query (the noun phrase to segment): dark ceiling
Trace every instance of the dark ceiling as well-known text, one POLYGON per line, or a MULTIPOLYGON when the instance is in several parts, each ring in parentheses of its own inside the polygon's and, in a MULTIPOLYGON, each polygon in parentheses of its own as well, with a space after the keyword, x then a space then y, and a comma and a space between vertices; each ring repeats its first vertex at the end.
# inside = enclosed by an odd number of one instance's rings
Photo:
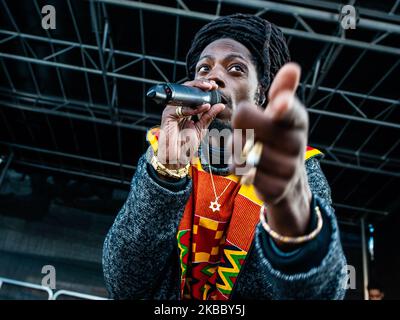
POLYGON ((310 145, 317 147, 325 153, 323 168, 331 185, 334 201, 339 217, 344 220, 355 220, 366 215, 372 222, 400 212, 400 95, 399 91, 400 37, 400 1, 353 1, 359 16, 356 30, 343 30, 338 17, 341 6, 340 1, 205 1, 117 1, 107 0, 95 1, 71 0, 49 1, 22 0, 14 1, 0 0, 0 155, 4 155, 4 162, 23 170, 34 169, 89 178, 128 185, 139 157, 146 148, 145 131, 160 122, 161 108, 144 100, 144 93, 151 84, 165 81, 180 82, 185 80, 184 58, 193 36, 203 24, 219 15, 241 12, 258 14, 282 27, 288 40, 292 58, 302 66, 302 84, 298 94, 310 111, 310 145), (41 29, 41 7, 51 3, 56 9, 56 30, 41 29))

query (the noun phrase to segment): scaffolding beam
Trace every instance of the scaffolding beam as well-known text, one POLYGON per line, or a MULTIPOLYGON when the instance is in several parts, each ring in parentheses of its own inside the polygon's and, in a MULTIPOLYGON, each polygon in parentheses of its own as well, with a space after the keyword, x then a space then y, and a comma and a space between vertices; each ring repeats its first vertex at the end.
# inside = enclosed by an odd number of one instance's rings
MULTIPOLYGON (((363 49, 396 55, 400 55, 400 49, 391 47, 373 44, 363 41, 348 39, 344 39, 334 36, 291 29, 290 28, 280 27, 283 32, 288 35, 311 40, 323 42, 330 42, 356 48, 363 49)), ((202 20, 209 21, 216 19, 218 16, 210 14, 192 11, 166 6, 135 1, 121 0, 97 0, 107 4, 121 6, 129 8, 146 10, 161 13, 202 20)), ((379 28, 374 30, 390 30, 393 32, 400 33, 400 27, 394 24, 385 23, 381 23, 378 21, 367 21, 363 24, 371 28, 375 22, 379 28)), ((335 14, 321 12, 323 17, 335 17, 335 14)), ((251 1, 238 1, 238 3, 246 4, 251 1)), ((257 5, 261 5, 265 2, 257 1, 257 5)), ((320 12, 316 11, 313 15, 317 16, 320 12)), ((257 9, 262 9, 266 6, 264 5, 257 9)), ((297 10, 301 12, 302 7, 297 10)))

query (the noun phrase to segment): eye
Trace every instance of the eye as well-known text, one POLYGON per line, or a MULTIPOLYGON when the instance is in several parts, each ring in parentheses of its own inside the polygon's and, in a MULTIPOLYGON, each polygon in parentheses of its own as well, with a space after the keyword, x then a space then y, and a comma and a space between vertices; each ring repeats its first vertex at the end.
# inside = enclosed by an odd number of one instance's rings
POLYGON ((235 64, 231 66, 230 66, 228 70, 229 71, 240 72, 244 72, 244 70, 243 66, 242 66, 239 64, 235 64))
POLYGON ((198 69, 197 73, 198 72, 205 72, 209 71, 209 66, 207 65, 201 65, 198 69))

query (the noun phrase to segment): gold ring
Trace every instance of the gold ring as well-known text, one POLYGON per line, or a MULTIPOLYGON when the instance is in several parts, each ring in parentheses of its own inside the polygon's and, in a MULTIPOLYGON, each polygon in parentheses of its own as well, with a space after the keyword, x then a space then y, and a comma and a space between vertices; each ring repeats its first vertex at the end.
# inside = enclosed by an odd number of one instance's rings
POLYGON ((182 106, 178 106, 176 109, 176 114, 179 118, 184 117, 183 113, 182 112, 182 106))
POLYGON ((256 167, 252 167, 246 174, 241 177, 240 184, 245 185, 250 185, 254 182, 257 169, 256 167))
POLYGON ((242 156, 243 158, 247 158, 248 155, 251 149, 253 148, 254 144, 254 140, 252 139, 248 139, 245 143, 245 144, 242 151, 242 156))
POLYGON ((261 142, 256 142, 253 147, 248 154, 246 160, 246 164, 255 167, 259 164, 262 154, 262 152, 263 146, 261 142))

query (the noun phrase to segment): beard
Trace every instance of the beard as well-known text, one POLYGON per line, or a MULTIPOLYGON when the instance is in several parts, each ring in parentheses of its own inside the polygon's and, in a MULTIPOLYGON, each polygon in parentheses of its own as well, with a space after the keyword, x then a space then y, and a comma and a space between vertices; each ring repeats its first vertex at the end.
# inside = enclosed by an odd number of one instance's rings
POLYGON ((227 129, 231 131, 233 131, 231 120, 223 120, 216 118, 210 123, 210 124, 208 128, 210 130, 214 129, 215 130, 221 131, 225 129, 227 129))
POLYGON ((223 120, 215 118, 210 124, 208 128, 208 132, 206 137, 202 142, 202 150, 204 150, 201 154, 201 158, 203 162, 211 165, 216 168, 227 168, 228 160, 230 156, 229 149, 224 148, 227 141, 227 130, 231 134, 233 130, 230 120, 223 120))
POLYGON ((208 148, 209 152, 208 156, 211 158, 206 160, 207 162, 218 168, 223 168, 227 167, 228 160, 230 156, 230 151, 225 145, 230 137, 233 131, 231 120, 223 120, 216 117, 210 124, 208 128, 210 134, 204 147, 208 148), (229 132, 227 137, 227 131, 229 132))

